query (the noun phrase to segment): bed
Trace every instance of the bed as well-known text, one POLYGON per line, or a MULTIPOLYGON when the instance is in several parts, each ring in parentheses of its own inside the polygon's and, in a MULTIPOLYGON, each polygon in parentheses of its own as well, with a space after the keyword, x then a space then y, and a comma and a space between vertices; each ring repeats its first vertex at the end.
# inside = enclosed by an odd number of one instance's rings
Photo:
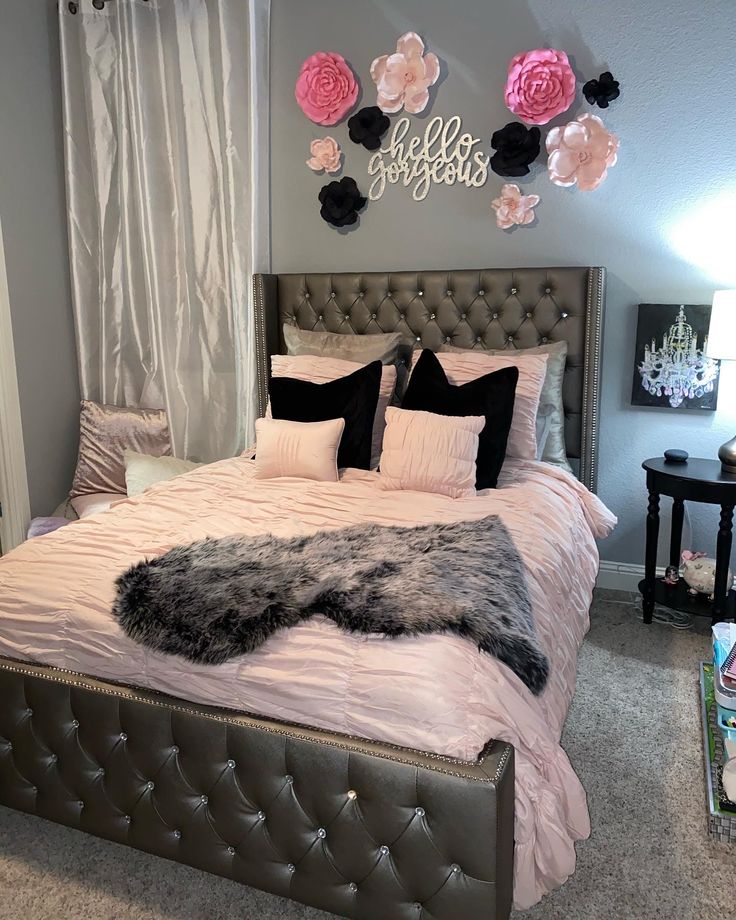
POLYGON ((612 516, 585 487, 595 489, 603 269, 565 268, 414 273, 256 276, 255 282, 260 408, 265 409, 270 355, 283 352, 282 323, 354 334, 400 330, 412 344, 435 349, 448 338, 459 346, 518 347, 565 338, 570 349, 564 387, 567 451, 580 478, 533 460, 507 463, 496 494, 464 499, 430 496, 419 505, 406 493, 381 493, 377 473, 348 470, 341 483, 254 482, 249 458, 233 458, 189 474, 18 549, 0 565, 0 803, 346 916, 358 918, 506 918, 512 906, 527 907, 564 880, 574 867, 574 842, 589 832, 585 795, 558 741, 575 684, 575 656, 583 637, 598 562, 594 539, 612 525, 612 516), (457 637, 433 636, 397 641, 342 633, 320 617, 275 637, 257 653, 211 668, 157 655, 129 642, 109 616, 113 578, 131 561, 209 535, 273 533, 285 536, 366 521, 390 524, 482 518, 499 513, 524 557, 538 627, 552 664, 551 684, 536 700, 510 671, 457 637))

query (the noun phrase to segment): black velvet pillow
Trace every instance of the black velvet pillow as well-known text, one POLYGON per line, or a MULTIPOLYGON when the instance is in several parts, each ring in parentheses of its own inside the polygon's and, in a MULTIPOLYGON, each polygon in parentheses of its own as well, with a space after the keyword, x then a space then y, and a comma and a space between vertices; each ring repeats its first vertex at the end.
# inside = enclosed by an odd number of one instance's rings
POLYGON ((325 421, 342 417, 345 421, 345 427, 339 447, 337 461, 339 468, 350 467, 370 470, 372 432, 379 394, 382 370, 381 361, 375 361, 347 376, 321 384, 287 377, 272 377, 269 386, 270 403, 273 418, 301 422, 325 421))
POLYGON ((495 488, 505 456, 508 436, 511 427, 518 374, 518 367, 508 367, 490 373, 461 385, 450 384, 440 362, 432 351, 425 349, 415 363, 401 407, 410 410, 421 410, 448 416, 485 416, 486 424, 480 435, 476 467, 476 489, 495 488))

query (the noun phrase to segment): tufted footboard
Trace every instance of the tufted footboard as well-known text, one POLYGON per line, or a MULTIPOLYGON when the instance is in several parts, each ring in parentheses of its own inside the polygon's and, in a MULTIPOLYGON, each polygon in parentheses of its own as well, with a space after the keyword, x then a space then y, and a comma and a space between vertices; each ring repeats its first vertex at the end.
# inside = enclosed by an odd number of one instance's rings
POLYGON ((514 748, 499 742, 490 742, 481 759, 472 763, 193 704, 156 693, 128 688, 57 669, 0 659, 0 803, 350 918, 372 920, 503 920, 509 916, 512 894, 514 795, 514 748))

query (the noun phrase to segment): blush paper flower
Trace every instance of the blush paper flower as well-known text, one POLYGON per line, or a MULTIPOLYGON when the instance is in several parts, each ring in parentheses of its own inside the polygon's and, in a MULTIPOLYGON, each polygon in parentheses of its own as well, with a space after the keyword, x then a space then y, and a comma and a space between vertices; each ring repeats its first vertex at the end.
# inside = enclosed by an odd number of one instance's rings
POLYGON ((349 65, 340 54, 332 52, 317 52, 305 60, 296 83, 295 94, 297 101, 305 115, 313 122, 323 125, 333 125, 340 121, 355 105, 358 97, 359 87, 355 76, 349 65))
POLYGON ((548 155, 548 171, 550 179, 556 185, 567 187, 577 184, 580 191, 591 191, 597 188, 606 177, 608 168, 616 164, 619 139, 606 129, 602 121, 598 116, 586 113, 564 126, 551 129, 547 135, 546 144, 548 155))
POLYGON ((417 114, 424 110, 429 100, 429 87, 435 84, 440 74, 440 61, 434 53, 424 53, 424 42, 415 32, 407 32, 398 39, 395 53, 376 58, 371 65, 371 76, 377 87, 377 105, 385 113, 398 113, 403 107, 408 113, 417 114))
POLYGON ((502 229, 509 229, 515 226, 529 224, 534 220, 535 214, 533 209, 539 204, 540 199, 538 195, 522 195, 519 185, 513 184, 506 184, 502 187, 500 197, 492 200, 492 207, 496 213, 496 222, 498 227, 502 229))
POLYGON ((529 124, 543 125, 569 108, 575 98, 575 77, 565 52, 552 49, 538 49, 516 55, 509 64, 505 95, 505 102, 510 111, 529 124))
POLYGON ((334 173, 339 171, 341 163, 341 148, 334 138, 329 136, 322 139, 317 139, 312 141, 310 146, 311 158, 306 161, 308 167, 316 172, 323 171, 327 173, 334 173))

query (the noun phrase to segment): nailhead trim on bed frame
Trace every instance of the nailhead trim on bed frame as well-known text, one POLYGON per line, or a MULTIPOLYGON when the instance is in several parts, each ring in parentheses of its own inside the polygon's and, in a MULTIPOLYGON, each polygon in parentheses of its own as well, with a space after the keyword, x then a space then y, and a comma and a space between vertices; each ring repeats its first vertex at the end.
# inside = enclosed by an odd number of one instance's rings
POLYGON ((0 670, 0 803, 252 885, 347 917, 364 918, 419 917, 440 920, 505 919, 510 911, 513 857, 513 747, 491 742, 477 761, 469 762, 226 712, 146 691, 123 687, 68 671, 1 659, 0 670))

